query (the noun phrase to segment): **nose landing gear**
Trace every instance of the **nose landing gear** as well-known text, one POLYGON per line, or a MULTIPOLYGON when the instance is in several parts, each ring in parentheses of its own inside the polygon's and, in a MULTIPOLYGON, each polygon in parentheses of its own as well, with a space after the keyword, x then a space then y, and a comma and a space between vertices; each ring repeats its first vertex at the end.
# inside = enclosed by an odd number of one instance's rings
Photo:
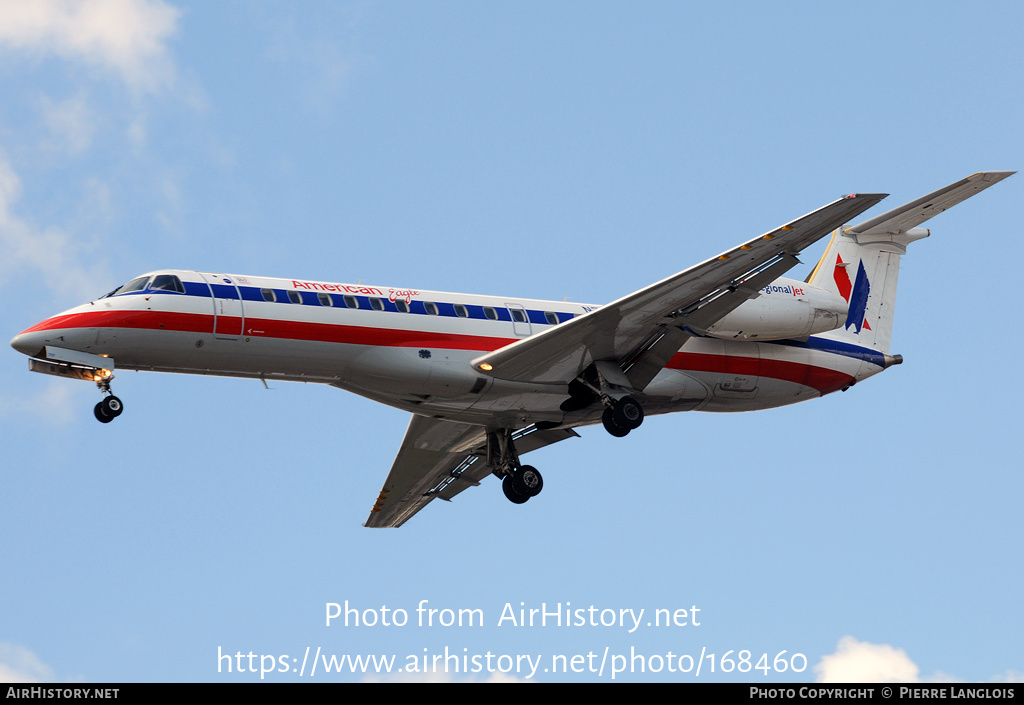
POLYGON ((94 410, 95 417, 102 423, 108 423, 121 414, 123 410, 123 405, 120 399, 114 395, 110 395, 95 405, 94 410))
POLYGON ((106 395, 103 400, 97 403, 94 408, 94 416, 102 423, 109 423, 123 412, 123 403, 119 398, 111 393, 110 384, 113 377, 112 373, 104 375, 97 375, 96 383, 102 393, 106 395))

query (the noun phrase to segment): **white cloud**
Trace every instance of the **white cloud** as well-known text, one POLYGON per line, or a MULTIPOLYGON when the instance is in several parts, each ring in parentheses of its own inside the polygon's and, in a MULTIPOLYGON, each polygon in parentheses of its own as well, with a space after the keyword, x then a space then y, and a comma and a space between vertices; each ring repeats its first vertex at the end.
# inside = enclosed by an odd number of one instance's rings
POLYGON ((103 263, 96 261, 86 243, 77 240, 64 230, 57 227, 40 227, 17 215, 15 207, 21 196, 21 181, 7 160, 0 152, 0 250, 5 254, 0 260, 0 288, 11 278, 28 273, 40 275, 49 289, 81 299, 96 297, 97 282, 110 281, 103 273, 103 263))
POLYGON ((46 58, 55 57, 73 64, 93 68, 86 81, 75 75, 75 87, 69 97, 55 98, 50 91, 33 96, 40 120, 35 124, 22 123, 2 127, 3 141, 18 145, 7 151, 0 147, 0 263, 0 288, 18 279, 34 278, 62 300, 82 300, 98 296, 97 286, 111 287, 102 236, 111 212, 111 193, 99 171, 109 163, 85 161, 102 127, 117 123, 113 113, 120 109, 118 101, 90 104, 88 81, 98 75, 111 75, 129 88, 131 106, 124 113, 127 143, 136 154, 142 151, 147 138, 145 111, 146 99, 166 89, 180 90, 167 43, 176 30, 181 12, 163 0, 0 0, 0 54, 46 58), (56 224, 40 213, 57 213, 74 199, 74 188, 65 183, 54 197, 59 207, 48 207, 47 195, 36 191, 23 199, 23 183, 19 173, 25 163, 47 171, 48 178, 60 179, 61 158, 75 156, 75 169, 90 168, 91 174, 75 180, 81 190, 77 214, 56 224), (38 123, 47 129, 47 138, 33 144, 38 123))
POLYGON ((52 54, 68 59, 83 61, 118 74, 134 90, 153 93, 174 80, 174 68, 167 54, 166 41, 175 32, 180 11, 158 0, 0 0, 0 46, 44 56, 52 54))
MULTIPOLYGON (((912 661, 904 650, 885 644, 876 644, 859 641, 850 635, 839 640, 835 654, 825 655, 813 669, 816 674, 816 681, 822 683, 858 683, 868 682, 891 683, 944 683, 961 682, 960 678, 937 672, 929 676, 921 677, 919 667, 912 661)), ((1008 671, 1003 675, 992 678, 989 682, 1024 682, 1024 674, 1017 671, 1008 671)))
POLYGON ((875 644, 858 641, 851 636, 846 636, 839 640, 837 651, 833 654, 824 656, 814 668, 817 682, 829 683, 844 682, 850 683, 869 682, 920 682, 918 667, 903 650, 884 644, 875 644))
POLYGON ((54 675, 52 669, 41 661, 34 653, 24 647, 9 643, 0 642, 0 683, 48 682, 54 680, 54 675))

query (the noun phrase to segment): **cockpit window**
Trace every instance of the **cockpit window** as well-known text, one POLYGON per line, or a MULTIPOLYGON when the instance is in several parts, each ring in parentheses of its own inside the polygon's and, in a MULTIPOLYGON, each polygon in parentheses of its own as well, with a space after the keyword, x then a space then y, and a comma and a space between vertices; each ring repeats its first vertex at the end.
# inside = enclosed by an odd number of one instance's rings
POLYGON ((180 293, 185 293, 185 289, 179 277, 165 274, 155 276, 149 287, 151 290, 168 291, 172 291, 180 293))
POLYGON ((143 276, 132 280, 114 293, 121 294, 144 290, 149 279, 149 276, 143 276))

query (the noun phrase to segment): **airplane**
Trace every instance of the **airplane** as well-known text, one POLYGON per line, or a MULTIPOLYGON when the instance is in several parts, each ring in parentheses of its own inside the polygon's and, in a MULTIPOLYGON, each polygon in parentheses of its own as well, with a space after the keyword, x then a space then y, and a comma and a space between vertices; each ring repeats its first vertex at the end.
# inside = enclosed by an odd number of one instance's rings
POLYGON ((101 297, 47 319, 18 334, 10 344, 29 357, 30 371, 95 382, 104 398, 93 408, 96 419, 107 424, 124 411, 123 402, 110 391, 115 369, 325 383, 412 413, 402 446, 363 526, 397 528, 437 497, 446 501, 494 474, 510 502, 521 504, 541 493, 544 479, 536 468, 521 463, 520 455, 578 435, 576 428, 599 424, 617 438, 637 430, 646 415, 685 411, 729 412, 768 409, 815 398, 849 387, 903 361, 889 351, 900 257, 910 243, 930 235, 921 223, 1016 172, 980 172, 854 226, 846 224, 882 200, 887 194, 850 194, 701 263, 603 306, 197 271, 161 270, 141 275, 101 297), (832 234, 822 257, 804 281, 785 278, 802 250, 832 234))

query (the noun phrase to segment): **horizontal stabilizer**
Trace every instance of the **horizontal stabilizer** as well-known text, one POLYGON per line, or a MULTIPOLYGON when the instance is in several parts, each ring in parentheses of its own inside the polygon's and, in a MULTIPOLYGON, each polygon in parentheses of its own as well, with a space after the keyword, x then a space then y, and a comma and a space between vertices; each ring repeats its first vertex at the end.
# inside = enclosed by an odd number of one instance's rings
POLYGON ((859 241, 884 236, 899 236, 944 211, 1015 173, 1011 171, 998 171, 994 172, 980 172, 876 217, 846 229, 845 232, 857 235, 859 241))

